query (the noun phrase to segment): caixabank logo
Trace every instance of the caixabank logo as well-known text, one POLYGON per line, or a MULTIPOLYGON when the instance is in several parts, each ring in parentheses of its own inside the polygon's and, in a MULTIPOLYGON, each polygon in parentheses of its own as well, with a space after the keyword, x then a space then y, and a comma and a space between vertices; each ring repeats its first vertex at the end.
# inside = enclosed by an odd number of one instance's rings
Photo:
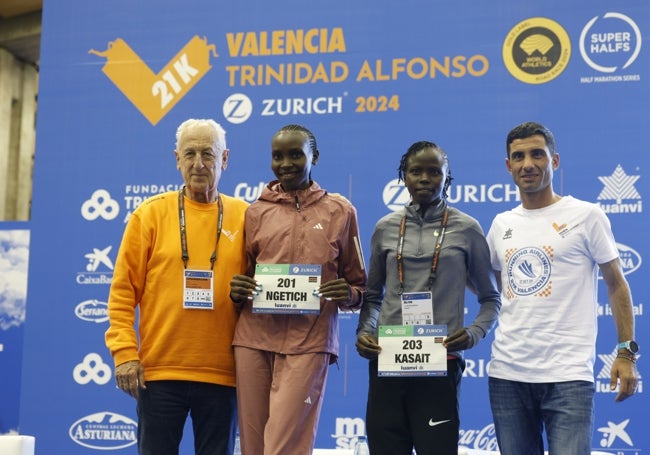
POLYGON ((112 244, 104 248, 93 248, 91 252, 86 253, 84 257, 87 261, 85 271, 81 272, 77 272, 76 277, 77 284, 82 285, 110 285, 112 281, 114 266, 113 260, 108 256, 112 249, 112 244))
POLYGON ((599 436, 595 438, 599 443, 600 447, 608 451, 606 452, 598 452, 592 451, 592 454, 601 454, 605 455, 614 454, 639 455, 640 450, 633 440, 630 428, 628 428, 631 418, 620 420, 621 419, 612 420, 607 420, 606 424, 597 427, 597 431, 599 436))
POLYGON ((102 51, 90 49, 89 53, 106 58, 102 71, 148 120, 154 126, 184 97, 211 68, 210 61, 210 54, 217 58, 216 46, 208 43, 205 37, 194 36, 158 73, 154 73, 124 39, 118 38, 108 43, 107 49, 102 51))
POLYGON ((571 57, 571 44, 568 33, 558 22, 542 17, 532 17, 524 20, 515 25, 508 33, 504 42, 502 50, 503 61, 507 69, 516 79, 529 84, 539 84, 546 83, 556 78, 564 71, 571 57))

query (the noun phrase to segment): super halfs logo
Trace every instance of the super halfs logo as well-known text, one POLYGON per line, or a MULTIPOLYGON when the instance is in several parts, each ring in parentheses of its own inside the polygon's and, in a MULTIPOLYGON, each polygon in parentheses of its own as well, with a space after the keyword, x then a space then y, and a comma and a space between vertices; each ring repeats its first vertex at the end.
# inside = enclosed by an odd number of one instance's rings
POLYGON ((90 48, 89 53, 108 59, 101 70, 148 120, 152 125, 156 125, 189 91, 211 68, 209 59, 210 53, 217 58, 216 45, 206 43, 207 39, 194 36, 167 64, 161 71, 155 74, 149 67, 123 39, 119 38, 108 43, 108 48, 102 52, 90 48))

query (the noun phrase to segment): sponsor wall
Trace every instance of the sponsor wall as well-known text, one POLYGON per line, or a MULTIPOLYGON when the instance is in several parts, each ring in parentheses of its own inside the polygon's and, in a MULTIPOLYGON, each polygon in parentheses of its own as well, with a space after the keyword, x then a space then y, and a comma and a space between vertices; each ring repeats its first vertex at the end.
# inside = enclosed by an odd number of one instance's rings
MULTIPOLYGON (((271 135, 285 123, 302 123, 315 132, 322 155, 312 175, 323 187, 346 196, 357 206, 366 252, 375 222, 389 210, 399 210, 409 197, 396 179, 400 155, 417 139, 438 142, 448 153, 454 178, 450 203, 476 217, 487 231, 493 215, 518 204, 517 191, 505 169, 505 136, 512 126, 526 120, 540 121, 555 131, 561 160, 555 191, 595 202, 609 214, 634 298, 638 340, 643 350, 650 345, 644 308, 650 290, 644 284, 643 257, 650 253, 648 217, 642 205, 648 191, 644 134, 650 127, 647 111, 650 69, 646 43, 650 4, 629 0, 614 3, 601 0, 464 2, 359 0, 355 2, 243 1, 220 4, 206 0, 89 2, 62 0, 44 5, 36 163, 29 267, 28 317, 25 325, 19 420, 19 431, 36 436, 38 454, 84 454, 104 450, 135 454, 136 417, 133 399, 115 389, 110 356, 102 339, 107 326, 106 301, 120 239, 131 212, 148 197, 181 186, 173 155, 175 126, 189 117, 213 117, 227 128, 231 160, 221 182, 221 191, 253 202, 271 176, 269 147, 271 135)), ((642 380, 648 370, 642 353, 638 396, 617 405, 608 387, 608 372, 614 358, 616 337, 607 295, 601 287, 598 300, 600 331, 595 363, 596 415, 593 448, 606 453, 637 454, 650 447, 644 416, 649 404, 642 380)), ((347 449, 365 431, 366 363, 354 349, 355 314, 341 314, 341 359, 331 370, 316 446, 347 449)), ((486 396, 491 335, 468 354, 462 389, 461 445, 478 449, 497 448, 486 396)), ((476 301, 467 298, 467 320, 476 315, 476 301)), ((0 411, 18 409, 16 395, 0 411)), ((190 437, 183 442, 184 453, 191 453, 190 437)))

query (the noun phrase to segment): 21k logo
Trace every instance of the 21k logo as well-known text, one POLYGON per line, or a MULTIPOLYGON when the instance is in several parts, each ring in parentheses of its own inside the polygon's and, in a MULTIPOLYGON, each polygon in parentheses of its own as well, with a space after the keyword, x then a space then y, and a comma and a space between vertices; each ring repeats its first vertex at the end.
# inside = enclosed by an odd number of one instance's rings
POLYGON ((194 36, 168 63, 158 74, 154 74, 151 70, 123 39, 118 38, 108 44, 108 49, 104 51, 90 49, 89 53, 108 59, 102 69, 106 75, 149 121, 155 126, 210 69, 209 54, 217 57, 216 46, 212 44, 207 45, 207 38, 201 38, 194 36))

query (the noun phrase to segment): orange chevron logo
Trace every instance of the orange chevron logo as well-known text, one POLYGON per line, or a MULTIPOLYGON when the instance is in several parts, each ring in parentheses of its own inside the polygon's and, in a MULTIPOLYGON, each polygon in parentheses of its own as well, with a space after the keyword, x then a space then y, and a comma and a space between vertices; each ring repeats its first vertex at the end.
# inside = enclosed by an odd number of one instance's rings
POLYGON ((558 225, 557 223, 553 222, 552 225, 556 231, 557 232, 559 232, 566 228, 567 226, 566 224, 558 225))
POLYGON ((90 53, 107 59, 102 71, 149 121, 154 126, 178 103, 211 68, 209 58, 211 52, 214 57, 218 57, 215 45, 207 43, 207 38, 201 38, 194 36, 167 64, 157 75, 149 67, 123 39, 118 38, 114 41, 109 42, 108 47, 105 51, 89 50, 90 53))

